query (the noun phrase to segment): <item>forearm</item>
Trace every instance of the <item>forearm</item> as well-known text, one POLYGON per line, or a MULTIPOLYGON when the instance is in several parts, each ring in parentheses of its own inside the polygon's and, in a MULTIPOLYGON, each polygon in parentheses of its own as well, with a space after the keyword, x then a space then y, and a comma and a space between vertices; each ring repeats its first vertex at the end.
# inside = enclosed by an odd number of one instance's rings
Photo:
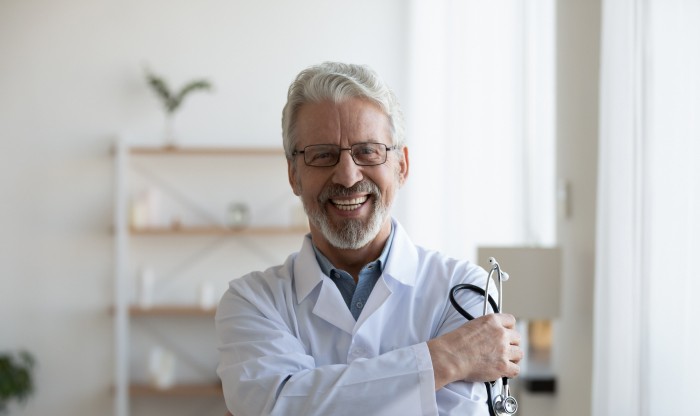
POLYGON ((424 343, 416 346, 401 348, 373 358, 355 360, 348 364, 342 364, 313 367, 312 362, 294 354, 274 357, 262 357, 258 360, 247 360, 238 364, 220 367, 218 371, 224 386, 224 394, 229 407, 236 415, 315 414, 356 414, 364 409, 370 414, 416 414, 416 410, 420 408, 420 414, 436 414, 432 367, 427 347, 424 343))
POLYGON ((434 380, 435 390, 438 391, 448 384, 459 379, 461 372, 454 367, 461 361, 460 357, 456 357, 449 347, 441 338, 430 340, 427 344, 431 358, 434 380))

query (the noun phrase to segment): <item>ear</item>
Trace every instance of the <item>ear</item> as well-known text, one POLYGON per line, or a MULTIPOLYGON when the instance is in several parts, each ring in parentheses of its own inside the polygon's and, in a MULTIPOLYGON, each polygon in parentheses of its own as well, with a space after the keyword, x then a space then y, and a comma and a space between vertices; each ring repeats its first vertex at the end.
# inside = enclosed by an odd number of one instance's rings
POLYGON ((409 154, 407 146, 404 146, 401 150, 403 151, 402 156, 399 162, 399 183, 402 187, 408 177, 409 169, 409 154))
POLYGON ((299 189, 299 182, 297 179, 297 175, 298 173, 296 167, 294 166, 295 160, 293 159, 291 160, 287 159, 288 169, 288 177, 289 183, 295 195, 299 196, 301 192, 301 189, 299 189))

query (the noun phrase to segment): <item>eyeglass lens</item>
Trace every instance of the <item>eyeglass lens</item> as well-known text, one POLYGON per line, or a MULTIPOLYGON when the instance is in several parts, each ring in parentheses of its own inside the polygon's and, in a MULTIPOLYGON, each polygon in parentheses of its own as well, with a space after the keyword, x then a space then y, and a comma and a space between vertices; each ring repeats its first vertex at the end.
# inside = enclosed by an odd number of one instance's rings
MULTIPOLYGON (((382 164, 386 162, 387 154, 387 146, 380 143, 356 143, 350 147, 351 154, 354 161, 357 165, 364 166, 369 166, 382 164)), ((320 145, 311 145, 304 148, 304 157, 306 165, 323 167, 326 166, 332 166, 338 163, 340 158, 340 154, 342 150, 349 150, 336 145, 326 144, 320 145)))

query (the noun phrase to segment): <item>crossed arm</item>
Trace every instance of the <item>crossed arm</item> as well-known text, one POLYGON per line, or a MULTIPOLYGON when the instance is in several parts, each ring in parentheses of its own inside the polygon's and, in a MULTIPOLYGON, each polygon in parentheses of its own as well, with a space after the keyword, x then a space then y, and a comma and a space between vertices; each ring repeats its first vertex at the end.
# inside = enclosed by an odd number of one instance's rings
MULTIPOLYGON (((448 384, 455 381, 463 380, 475 382, 493 380, 503 377, 513 378, 519 374, 519 363, 523 356, 520 346, 520 337, 515 328, 515 320, 513 316, 506 314, 491 314, 468 322, 454 330, 427 342, 431 358, 436 391, 441 389, 448 384)), ((229 411, 225 416, 233 416, 229 411)))

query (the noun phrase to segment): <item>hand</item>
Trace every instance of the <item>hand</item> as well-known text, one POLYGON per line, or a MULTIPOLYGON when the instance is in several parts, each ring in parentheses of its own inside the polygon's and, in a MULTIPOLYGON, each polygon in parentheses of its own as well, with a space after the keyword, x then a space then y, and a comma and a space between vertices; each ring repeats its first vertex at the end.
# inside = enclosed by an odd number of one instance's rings
POLYGON ((427 342, 431 357, 434 371, 436 391, 440 389, 451 382, 459 380, 484 382, 496 380, 502 377, 514 378, 519 374, 520 369, 518 364, 523 357, 523 353, 520 347, 520 335, 515 329, 515 318, 508 314, 489 314, 470 321, 453 331, 427 342))

